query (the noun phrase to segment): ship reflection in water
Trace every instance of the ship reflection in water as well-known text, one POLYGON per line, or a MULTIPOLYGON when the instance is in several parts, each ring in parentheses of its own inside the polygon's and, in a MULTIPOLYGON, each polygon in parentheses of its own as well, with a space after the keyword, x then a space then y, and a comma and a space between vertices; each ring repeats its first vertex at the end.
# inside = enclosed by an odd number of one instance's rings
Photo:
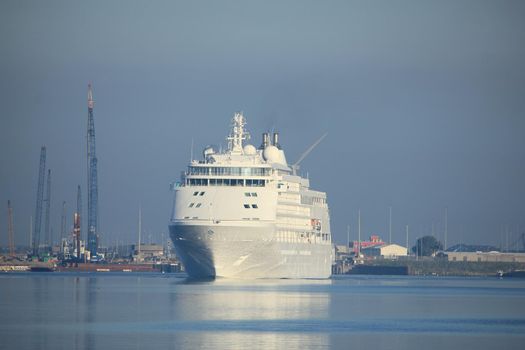
POLYGON ((195 294, 189 295, 172 295, 170 306, 175 315, 184 315, 184 321, 164 324, 165 329, 177 332, 173 339, 173 348, 189 348, 244 349, 248 348, 265 349, 283 348, 292 349, 303 349, 307 347, 325 347, 329 345, 329 336, 307 328, 308 320, 329 319, 330 295, 322 289, 331 284, 330 280, 295 281, 285 280, 272 281, 268 280, 245 282, 247 281, 215 280, 211 290, 209 284, 193 284, 191 288, 195 294), (191 297, 195 302, 188 302, 191 297), (306 287, 309 291, 302 291, 306 287))
POLYGON ((221 279, 197 282, 175 275, 141 274, 119 274, 21 273, 0 275, 0 337, 2 348, 135 349, 241 349, 245 348, 262 349, 284 348, 289 349, 321 348, 466 349, 520 348, 525 341, 525 281, 492 278, 478 279, 431 277, 376 277, 364 276, 344 277, 327 280, 237 280, 221 279))

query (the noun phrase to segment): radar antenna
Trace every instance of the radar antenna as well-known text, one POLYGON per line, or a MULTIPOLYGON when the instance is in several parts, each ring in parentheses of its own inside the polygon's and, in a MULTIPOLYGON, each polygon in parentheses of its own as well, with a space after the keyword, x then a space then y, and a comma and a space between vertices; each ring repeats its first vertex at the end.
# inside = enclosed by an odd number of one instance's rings
POLYGON ((309 154, 328 134, 329 133, 325 133, 307 149, 291 167, 292 167, 292 169, 293 175, 297 175, 297 170, 299 169, 299 165, 309 154))
POLYGON ((227 138, 228 142, 228 148, 230 152, 238 154, 243 154, 243 146, 242 144, 244 140, 250 140, 250 135, 244 128, 246 124, 246 120, 244 117, 242 112, 236 112, 232 120, 232 126, 230 134, 227 138))

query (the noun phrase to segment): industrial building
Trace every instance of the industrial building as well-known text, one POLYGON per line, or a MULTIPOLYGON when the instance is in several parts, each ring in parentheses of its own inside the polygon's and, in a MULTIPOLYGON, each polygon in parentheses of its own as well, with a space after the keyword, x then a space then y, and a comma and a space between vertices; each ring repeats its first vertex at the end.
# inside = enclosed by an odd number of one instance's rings
POLYGON ((369 241, 362 240, 360 241, 356 241, 350 242, 350 247, 355 255, 356 255, 360 252, 358 251, 368 248, 378 246, 382 246, 386 244, 378 235, 371 235, 369 241))
POLYGON ((525 253, 503 253, 494 251, 492 252, 447 252, 448 260, 449 261, 480 262, 514 262, 525 263, 525 253))
POLYGON ((350 248, 355 255, 359 253, 362 255, 372 257, 395 258, 401 256, 408 256, 408 248, 395 244, 389 244, 383 241, 380 236, 376 235, 371 235, 369 241, 358 241, 350 242, 350 248))
POLYGON ((396 258, 402 256, 408 256, 408 248, 395 244, 387 244, 385 245, 380 245, 372 246, 367 248, 363 248, 361 251, 362 254, 366 256, 375 257, 392 258, 396 258))
POLYGON ((138 245, 133 245, 133 261, 160 261, 164 256, 164 249, 163 245, 159 244, 140 244, 140 251, 138 245))

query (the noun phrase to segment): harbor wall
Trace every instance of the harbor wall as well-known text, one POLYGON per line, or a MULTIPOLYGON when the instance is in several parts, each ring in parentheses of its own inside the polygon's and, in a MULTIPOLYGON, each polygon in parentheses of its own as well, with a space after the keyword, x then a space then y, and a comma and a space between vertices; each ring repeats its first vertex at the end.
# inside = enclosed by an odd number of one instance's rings
POLYGON ((445 259, 432 258, 420 260, 395 260, 379 259, 365 262, 361 264, 351 266, 347 273, 352 274, 358 274, 409 275, 428 275, 451 276, 493 276, 518 270, 525 270, 525 263, 517 262, 496 262, 448 261, 445 259))

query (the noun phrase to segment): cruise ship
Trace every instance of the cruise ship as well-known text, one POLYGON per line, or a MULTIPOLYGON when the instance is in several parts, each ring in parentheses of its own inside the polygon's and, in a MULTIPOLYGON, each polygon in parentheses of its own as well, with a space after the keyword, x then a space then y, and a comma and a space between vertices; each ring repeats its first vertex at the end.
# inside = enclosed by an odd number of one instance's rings
POLYGON ((187 170, 182 173, 180 181, 173 184, 174 200, 169 229, 176 253, 190 278, 210 278, 217 277, 254 279, 265 278, 321 279, 330 277, 333 257, 331 240, 330 221, 326 193, 310 189, 309 179, 297 175, 298 164, 288 165, 284 152, 279 142, 279 133, 263 133, 260 148, 249 143, 250 135, 245 129, 246 120, 242 113, 235 113, 232 121, 227 150, 221 151, 208 146, 203 150, 203 160, 191 160, 187 170))

